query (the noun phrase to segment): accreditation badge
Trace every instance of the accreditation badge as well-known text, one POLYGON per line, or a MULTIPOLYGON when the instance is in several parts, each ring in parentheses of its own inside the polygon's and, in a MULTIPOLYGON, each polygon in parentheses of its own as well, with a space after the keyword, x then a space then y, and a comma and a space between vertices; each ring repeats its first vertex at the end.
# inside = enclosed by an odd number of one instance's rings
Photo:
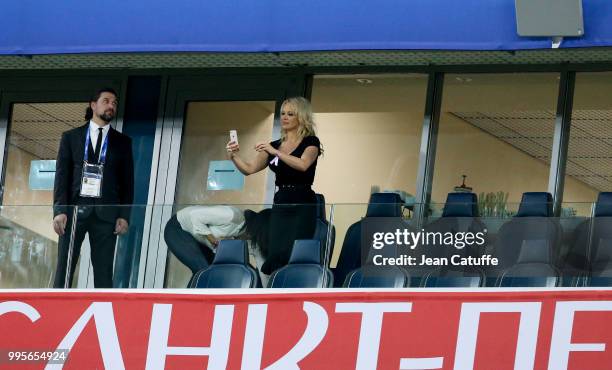
POLYGON ((80 196, 84 197, 99 198, 101 197, 101 193, 103 176, 103 164, 90 164, 84 161, 82 179, 81 183, 80 196))

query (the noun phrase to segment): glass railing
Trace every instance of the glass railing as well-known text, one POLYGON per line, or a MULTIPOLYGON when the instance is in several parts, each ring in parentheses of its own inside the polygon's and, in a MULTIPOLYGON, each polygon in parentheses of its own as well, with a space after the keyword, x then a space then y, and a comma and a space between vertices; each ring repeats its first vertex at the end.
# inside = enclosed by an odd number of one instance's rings
MULTIPOLYGON (((0 288, 46 288, 53 287, 58 257, 58 236, 54 230, 52 221, 53 217, 53 209, 49 206, 0 206, 0 288)), ((77 265, 77 270, 74 275, 73 286, 77 286, 81 275, 77 265)), ((65 207, 68 214, 74 213, 74 207, 65 207)), ((70 230, 66 229, 66 238, 70 239, 70 230)))
POLYGON ((262 286, 266 286, 271 273, 288 264, 295 239, 315 239, 318 246, 316 253, 309 256, 327 267, 331 257, 330 244, 333 237, 330 231, 331 205, 297 204, 238 204, 236 205, 181 205, 165 206, 161 227, 165 246, 169 252, 162 286, 170 288, 183 288, 190 285, 194 274, 212 263, 215 257, 217 242, 221 239, 242 239, 247 241, 249 264, 259 272, 262 286), (211 233, 208 237, 204 236, 204 229, 211 233))
POLYGON ((478 209, 482 217, 468 217, 460 210, 444 212, 444 204, 414 205, 364 204, 286 205, 254 204, 224 205, 175 205, 87 206, 66 207, 66 213, 75 218, 74 228, 69 222, 61 242, 53 227, 53 210, 51 206, 0 206, 0 288, 43 288, 66 286, 85 288, 102 287, 129 288, 184 288, 192 285, 194 274, 214 264, 219 241, 225 239, 245 239, 248 247, 246 262, 258 272, 261 286, 266 286, 271 274, 290 263, 294 239, 314 239, 319 247, 317 253, 297 258, 317 258, 321 265, 331 270, 333 278, 326 278, 329 286, 404 287, 481 287, 519 286, 566 287, 612 286, 612 217, 593 217, 594 204, 589 203, 563 203, 560 217, 520 217, 518 204, 505 204, 499 208, 478 209), (128 219, 129 227, 125 233, 115 221, 120 216, 128 219), (67 257, 69 248, 73 250, 72 265, 65 259, 57 259, 62 250, 67 257), (65 284, 65 277, 73 275, 72 284, 65 284), (59 270, 64 278, 56 277, 59 270))
MULTIPOLYGON (((591 218, 593 203, 563 203, 560 217, 538 217, 538 207, 530 213, 519 212, 519 203, 496 205, 455 205, 446 209, 444 204, 431 204, 419 208, 422 216, 403 216, 404 225, 392 219, 385 219, 377 223, 375 219, 350 217, 350 213, 359 214, 354 205, 333 205, 335 226, 341 225, 348 230, 358 222, 361 226, 360 246, 349 252, 346 248, 357 243, 337 241, 334 246, 336 286, 341 286, 340 280, 346 279, 350 269, 358 265, 368 266, 368 271, 377 271, 372 265, 387 268, 391 265, 398 266, 409 274, 411 287, 576 287, 594 285, 608 285, 607 276, 612 276, 612 218, 601 217, 591 218), (476 211, 485 215, 479 217, 465 217, 476 211)), ((363 205, 360 217, 367 214, 363 205)))
MULTIPOLYGON (((163 214, 161 226, 161 233, 166 251, 160 253, 168 256, 165 267, 163 276, 157 276, 163 280, 163 287, 170 288, 185 288, 189 285, 194 274, 210 265, 214 259, 219 241, 223 239, 242 239, 248 241, 248 263, 261 272, 268 250, 267 234, 271 219, 271 205, 259 204, 209 205, 183 204, 181 205, 163 206, 163 214)), ((314 206, 308 205, 309 210, 314 210, 314 206)))

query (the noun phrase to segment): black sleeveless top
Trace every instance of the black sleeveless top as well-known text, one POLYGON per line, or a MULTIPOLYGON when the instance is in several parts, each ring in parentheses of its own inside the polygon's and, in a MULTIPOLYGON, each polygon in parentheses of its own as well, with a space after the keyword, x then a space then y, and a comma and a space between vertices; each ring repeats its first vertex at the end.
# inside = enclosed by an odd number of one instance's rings
MULTIPOLYGON (((315 172, 317 164, 317 158, 307 170, 303 172, 292 168, 279 159, 275 163, 271 163, 276 156, 268 155, 268 166, 276 175, 275 183, 277 186, 284 185, 312 185, 314 180, 315 172)), ((315 146, 319 151, 319 156, 321 145, 319 139, 315 136, 308 136, 303 138, 299 145, 296 148, 290 155, 300 158, 308 146, 315 146)), ((270 143, 273 148, 278 149, 282 143, 280 139, 270 143)))

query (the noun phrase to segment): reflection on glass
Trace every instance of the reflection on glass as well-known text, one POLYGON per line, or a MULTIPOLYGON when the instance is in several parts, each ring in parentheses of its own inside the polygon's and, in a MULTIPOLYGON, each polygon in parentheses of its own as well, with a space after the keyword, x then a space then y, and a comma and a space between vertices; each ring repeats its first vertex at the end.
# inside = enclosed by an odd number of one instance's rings
POLYGON ((56 157, 62 132, 82 125, 86 103, 82 102, 72 103, 16 103, 12 105, 7 140, 4 180, 3 205, 0 211, 0 263, 4 264, 0 271, 0 285, 4 288, 15 287, 28 288, 52 286, 51 276, 54 272, 57 255, 57 237, 52 228, 52 173, 49 179, 49 169, 55 170, 53 163, 43 161, 54 161, 56 157))
POLYGON ((46 214, 51 206, 1 206, 0 227, 0 288, 49 288, 53 286, 53 277, 56 269, 57 253, 57 235, 52 240, 45 235, 53 233, 51 222, 47 222, 46 227, 38 232, 25 227, 19 222, 21 217, 35 218, 41 214, 46 214))

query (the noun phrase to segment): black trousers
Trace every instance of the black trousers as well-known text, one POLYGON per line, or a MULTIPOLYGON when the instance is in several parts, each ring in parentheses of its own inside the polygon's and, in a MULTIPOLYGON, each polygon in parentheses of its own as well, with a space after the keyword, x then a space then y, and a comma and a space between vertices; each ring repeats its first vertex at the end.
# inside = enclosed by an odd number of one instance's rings
MULTIPOLYGON (((94 286, 97 288, 113 288, 113 269, 114 255, 117 236, 114 234, 115 224, 101 219, 96 214, 96 212, 92 212, 87 216, 79 216, 76 223, 69 281, 69 287, 72 285, 73 277, 79 258, 82 243, 86 234, 88 232, 91 249, 91 258, 94 274, 94 286)), ((65 234, 59 238, 58 249, 58 257, 54 283, 54 288, 63 288, 65 281, 71 235, 72 220, 72 216, 68 216, 68 221, 66 227, 65 234)))
POLYGON ((274 271, 284 266, 288 263, 295 239, 309 239, 313 238, 316 225, 316 197, 314 192, 308 187, 304 188, 281 188, 275 193, 269 226, 268 246, 263 250, 266 260, 261 269, 263 273, 270 274, 274 271))
POLYGON ((214 253, 206 246, 200 243, 190 234, 182 229, 175 214, 173 215, 166 225, 164 231, 164 239, 170 250, 174 255, 194 273, 209 266, 214 257, 214 253))

